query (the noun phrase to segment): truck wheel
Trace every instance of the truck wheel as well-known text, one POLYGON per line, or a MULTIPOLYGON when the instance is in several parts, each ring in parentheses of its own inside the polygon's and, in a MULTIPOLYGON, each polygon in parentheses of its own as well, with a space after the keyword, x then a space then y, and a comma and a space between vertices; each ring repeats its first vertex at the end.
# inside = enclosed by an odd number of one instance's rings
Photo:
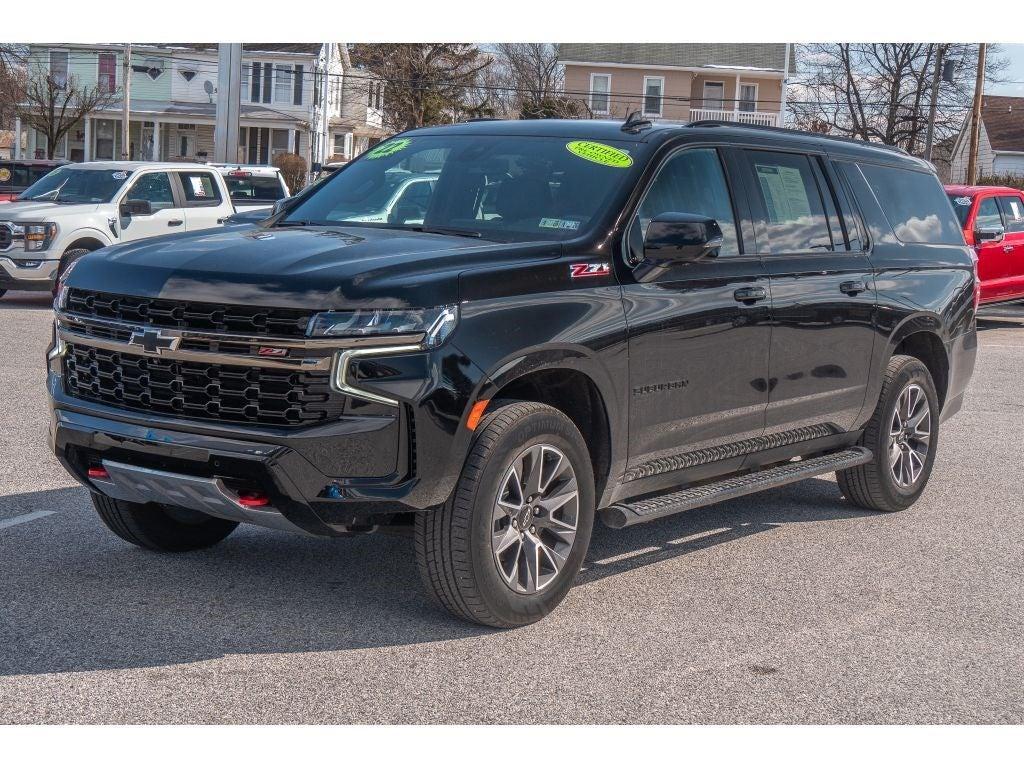
POLYGON ((138 504, 115 499, 96 493, 91 493, 93 504, 104 524, 114 533, 127 542, 149 550, 165 552, 182 552, 209 547, 223 540, 237 527, 239 523, 210 516, 200 512, 176 507, 168 507, 156 504, 138 504))
POLYGON ((427 589, 445 609, 466 620, 500 628, 521 626, 542 619, 563 600, 581 566, 589 544, 594 518, 594 483, 592 466, 585 442, 576 427, 563 413, 545 404, 518 401, 495 409, 477 429, 471 449, 453 494, 441 508, 416 513, 415 541, 418 564, 427 589))
POLYGON ((59 262, 55 280, 52 291, 56 298, 57 287, 67 268, 78 259, 91 251, 89 248, 75 248, 67 250, 63 253, 59 262))
POLYGON ((936 452, 939 422, 938 399, 932 378, 926 366, 916 358, 897 354, 890 361, 885 373, 881 393, 875 411, 865 429, 861 444, 873 450, 873 459, 866 464, 838 472, 837 477, 841 491, 849 501, 864 508, 887 512, 900 511, 912 505, 922 493, 928 481, 936 452))

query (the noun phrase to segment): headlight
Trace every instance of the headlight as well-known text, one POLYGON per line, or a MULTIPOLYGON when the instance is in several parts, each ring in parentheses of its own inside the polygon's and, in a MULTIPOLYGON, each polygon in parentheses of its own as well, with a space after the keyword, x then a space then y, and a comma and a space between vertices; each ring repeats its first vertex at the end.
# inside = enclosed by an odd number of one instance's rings
POLYGON ((24 247, 26 251, 44 251, 53 243, 57 232, 57 224, 50 222, 44 223, 29 223, 14 225, 13 234, 21 237, 24 241, 24 247))
POLYGON ((388 336, 404 336, 423 334, 421 346, 425 348, 438 346, 452 333, 458 321, 458 307, 453 305, 429 309, 375 310, 358 310, 318 313, 310 321, 307 332, 308 336, 350 338, 380 337, 383 343, 388 336))

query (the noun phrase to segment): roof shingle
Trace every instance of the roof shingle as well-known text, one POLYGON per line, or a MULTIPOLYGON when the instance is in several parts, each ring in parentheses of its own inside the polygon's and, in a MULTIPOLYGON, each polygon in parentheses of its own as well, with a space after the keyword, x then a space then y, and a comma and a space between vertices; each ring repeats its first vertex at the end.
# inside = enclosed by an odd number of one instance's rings
POLYGON ((994 96, 985 96, 982 105, 982 121, 993 150, 1015 152, 1024 151, 1024 97, 994 96))

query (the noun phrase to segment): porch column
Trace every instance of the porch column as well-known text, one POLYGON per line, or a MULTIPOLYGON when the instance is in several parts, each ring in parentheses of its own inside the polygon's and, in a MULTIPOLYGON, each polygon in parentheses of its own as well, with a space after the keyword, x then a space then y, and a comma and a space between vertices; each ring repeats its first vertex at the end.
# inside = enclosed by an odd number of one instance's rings
POLYGON ((740 82, 740 76, 738 73, 735 80, 734 103, 734 121, 739 122, 739 110, 740 82))
POLYGON ((22 135, 21 121, 20 117, 15 117, 14 138, 12 150, 12 158, 16 160, 21 159, 21 133, 22 135))
POLYGON ((289 141, 290 151, 294 154, 299 155, 299 135, 297 129, 289 129, 289 141))
POLYGON ((27 140, 26 145, 27 157, 30 159, 35 159, 36 140, 37 132, 33 127, 30 127, 27 134, 27 140))
POLYGON ((93 159, 92 128, 93 118, 86 116, 84 120, 83 153, 83 161, 88 162, 93 159))
POLYGON ((153 131, 153 141, 152 156, 150 159, 153 161, 160 161, 161 157, 160 156, 161 153, 160 148, 161 144, 160 129, 161 124, 159 120, 154 120, 153 131))

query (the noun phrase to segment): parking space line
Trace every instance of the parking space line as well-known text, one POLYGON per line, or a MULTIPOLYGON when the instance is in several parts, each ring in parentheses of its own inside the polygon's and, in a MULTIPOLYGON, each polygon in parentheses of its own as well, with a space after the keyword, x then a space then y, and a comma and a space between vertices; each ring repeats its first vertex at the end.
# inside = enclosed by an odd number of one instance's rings
POLYGON ((0 529, 7 528, 54 514, 56 514, 56 510, 38 510, 33 512, 28 513, 4 520, 0 520, 0 529))

